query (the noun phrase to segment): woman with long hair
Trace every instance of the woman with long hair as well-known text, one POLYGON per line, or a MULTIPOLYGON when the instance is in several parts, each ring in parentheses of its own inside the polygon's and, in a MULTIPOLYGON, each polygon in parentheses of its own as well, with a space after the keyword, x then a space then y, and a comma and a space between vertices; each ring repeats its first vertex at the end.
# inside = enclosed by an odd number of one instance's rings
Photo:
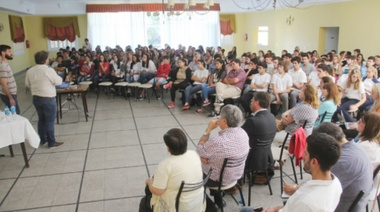
POLYGON ((313 127, 318 115, 319 100, 318 100, 316 88, 312 85, 306 84, 302 90, 299 97, 302 101, 302 103, 297 105, 291 109, 282 114, 281 124, 286 125, 285 131, 292 134, 301 126, 307 121, 305 128, 306 136, 309 136, 312 132, 313 127))
POLYGON ((337 105, 339 105, 341 100, 338 88, 336 84, 332 83, 325 83, 323 86, 322 91, 322 95, 324 100, 321 104, 318 109, 318 118, 314 124, 314 128, 318 126, 321 122, 322 117, 324 118, 322 122, 331 122, 331 119, 333 115, 337 108, 337 105))
POLYGON ((170 105, 169 103, 168 108, 172 108, 175 107, 175 98, 176 90, 179 89, 185 89, 189 84, 190 86, 191 76, 191 70, 187 67, 186 60, 182 58, 181 57, 178 61, 178 68, 171 71, 169 75, 170 77, 168 84, 164 85, 163 88, 166 89, 170 88, 171 100, 170 105))
POLYGON ((337 114, 341 113, 342 111, 345 120, 348 122, 354 122, 353 118, 349 115, 348 111, 350 110, 354 111, 359 109, 359 108, 366 100, 366 95, 364 86, 362 82, 361 77, 360 71, 358 68, 354 68, 349 74, 346 83, 343 83, 343 98, 341 99, 341 103, 333 117, 333 120, 337 120, 337 114))
POLYGON ((375 112, 368 112, 370 113, 365 113, 362 118, 358 121, 358 127, 359 137, 360 135, 359 143, 364 149, 367 153, 372 163, 374 168, 378 165, 380 164, 380 114, 375 112))
POLYGON ((225 67, 224 60, 220 58, 219 58, 215 60, 215 68, 213 73, 211 73, 208 79, 208 83, 202 84, 202 107, 195 112, 199 113, 203 113, 204 111, 204 107, 210 104, 212 102, 208 99, 210 94, 215 94, 216 92, 216 83, 222 81, 225 77, 227 73, 226 72, 225 67))
MULTIPOLYGON (((142 84, 146 83, 154 77, 157 70, 157 69, 153 61, 152 61, 147 53, 144 53, 142 56, 141 65, 141 69, 140 76, 138 82, 140 82, 142 84)), ((140 99, 142 99, 145 97, 140 96, 140 99)))

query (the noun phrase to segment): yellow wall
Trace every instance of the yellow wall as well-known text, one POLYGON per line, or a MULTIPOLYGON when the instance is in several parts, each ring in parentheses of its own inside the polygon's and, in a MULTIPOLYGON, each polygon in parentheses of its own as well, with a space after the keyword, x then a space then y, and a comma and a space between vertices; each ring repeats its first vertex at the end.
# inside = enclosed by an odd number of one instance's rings
MULTIPOLYGON (((25 69, 30 66, 29 55, 29 50, 25 47, 25 41, 23 45, 24 47, 24 53, 25 54, 16 56, 14 54, 14 59, 9 62, 11 66, 13 72, 16 73, 25 69)), ((11 39, 10 31, 9 20, 8 14, 0 12, 0 21, 4 26, 4 30, 0 32, 0 44, 10 45, 13 51, 13 43, 11 39)), ((24 27, 24 31, 25 29, 25 16, 23 19, 24 27)))
POLYGON ((273 11, 259 12, 241 14, 236 16, 236 25, 238 33, 234 34, 234 38, 238 51, 238 56, 247 51, 256 52, 259 50, 272 50, 275 54, 280 54, 282 49, 290 51, 294 50, 294 47, 298 45, 302 51, 319 50, 319 43, 320 27, 339 27, 339 36, 338 51, 345 50, 353 51, 356 48, 360 48, 365 57, 378 54, 380 53, 380 43, 378 40, 380 36, 380 28, 376 24, 380 17, 378 10, 380 7, 380 1, 376 0, 362 0, 358 1, 323 5, 310 7, 305 9, 286 9, 273 11), (253 33, 258 26, 269 26, 269 45, 266 47, 257 47, 257 34, 253 33), (290 26, 286 24, 286 20, 289 15, 294 16, 294 22, 290 26), (244 33, 248 33, 249 38, 247 43, 243 38, 244 33))
MULTIPOLYGON (((21 18, 23 18, 24 28, 26 39, 30 41, 30 49, 27 49, 24 42, 24 54, 19 56, 14 56, 14 59, 10 62, 13 72, 16 73, 34 65, 34 55, 37 51, 48 50, 47 41, 43 34, 43 25, 42 20, 43 16, 25 16, 21 18)), ((0 20, 4 25, 4 30, 0 32, 0 43, 8 45, 13 48, 13 43, 10 37, 10 31, 8 14, 0 12, 0 20)), ((84 40, 87 36, 87 15, 79 15, 78 20, 81 36, 78 41, 78 47, 82 47, 84 43, 84 40)), ((50 57, 55 57, 56 52, 50 52, 50 57)))
MULTIPOLYGON (((47 39, 44 37, 43 32, 43 25, 42 20, 44 16, 26 16, 28 17, 24 17, 27 34, 26 38, 30 41, 31 45, 29 58, 33 66, 34 62, 34 53, 35 53, 42 50, 47 50, 48 48, 47 39)), ((84 42, 84 40, 87 36, 87 16, 85 15, 79 15, 78 18, 78 22, 81 36, 78 41, 78 48, 83 46, 84 42)), ((51 58, 56 56, 56 52, 50 52, 50 56, 51 58)))

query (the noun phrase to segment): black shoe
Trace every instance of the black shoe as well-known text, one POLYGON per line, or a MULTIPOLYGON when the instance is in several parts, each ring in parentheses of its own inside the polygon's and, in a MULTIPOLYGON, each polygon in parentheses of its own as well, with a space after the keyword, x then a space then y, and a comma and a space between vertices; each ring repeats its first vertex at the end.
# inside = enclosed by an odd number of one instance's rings
POLYGON ((45 141, 40 141, 40 146, 43 146, 48 143, 45 141))
POLYGON ((54 142, 56 143, 52 146, 49 146, 49 150, 51 148, 56 148, 61 146, 65 143, 61 142, 54 142))

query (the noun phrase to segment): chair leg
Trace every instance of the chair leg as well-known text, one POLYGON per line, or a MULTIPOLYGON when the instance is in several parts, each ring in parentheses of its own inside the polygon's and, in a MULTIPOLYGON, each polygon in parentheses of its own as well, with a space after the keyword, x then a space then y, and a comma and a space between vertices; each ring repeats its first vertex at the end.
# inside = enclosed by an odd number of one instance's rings
POLYGON ((283 163, 282 165, 281 161, 279 161, 280 171, 280 185, 281 195, 283 192, 283 163))
POLYGON ((249 183, 248 192, 248 206, 251 206, 251 188, 253 183, 252 180, 252 172, 250 171, 248 171, 248 179, 249 183))
POLYGON ((240 194, 241 201, 243 206, 245 206, 245 202, 241 187, 240 186, 238 183, 235 185, 238 189, 240 194))
POLYGON ((7 146, 9 147, 9 149, 11 157, 14 157, 14 153, 13 150, 12 145, 7 146))
POLYGON ((265 172, 268 183, 269 191, 270 191, 270 195, 273 195, 271 186, 269 177, 267 169, 266 172, 265 172))
POLYGON ((303 179, 302 166, 302 159, 300 162, 300 179, 303 179))
POLYGON ((294 176, 294 180, 296 184, 298 184, 298 180, 297 179, 295 167, 293 159, 294 159, 294 157, 290 157, 290 159, 293 171, 294 176))

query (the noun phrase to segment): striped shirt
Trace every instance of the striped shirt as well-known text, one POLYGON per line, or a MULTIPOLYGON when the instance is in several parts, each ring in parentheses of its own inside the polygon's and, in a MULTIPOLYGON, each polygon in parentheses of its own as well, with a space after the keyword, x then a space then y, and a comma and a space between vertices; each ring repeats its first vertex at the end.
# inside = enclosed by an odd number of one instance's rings
MULTIPOLYGON (((0 78, 6 78, 7 80, 7 86, 9 90, 12 95, 17 95, 17 87, 16 82, 14 78, 13 73, 11 69, 9 64, 5 62, 0 62, 0 78)), ((7 95, 4 90, 2 86, 0 86, 0 94, 5 95, 7 95)))
POLYGON ((241 178, 244 171, 245 161, 249 151, 249 138, 247 134, 243 129, 239 127, 229 128, 220 131, 219 136, 211 138, 203 144, 197 144, 197 150, 198 154, 203 158, 207 158, 209 163, 202 163, 202 167, 203 173, 208 173, 209 169, 212 168, 210 179, 214 181, 219 181, 220 173, 223 164, 224 158, 235 159, 244 158, 242 163, 235 167, 230 167, 225 169, 223 180, 223 185, 228 185, 241 178))

